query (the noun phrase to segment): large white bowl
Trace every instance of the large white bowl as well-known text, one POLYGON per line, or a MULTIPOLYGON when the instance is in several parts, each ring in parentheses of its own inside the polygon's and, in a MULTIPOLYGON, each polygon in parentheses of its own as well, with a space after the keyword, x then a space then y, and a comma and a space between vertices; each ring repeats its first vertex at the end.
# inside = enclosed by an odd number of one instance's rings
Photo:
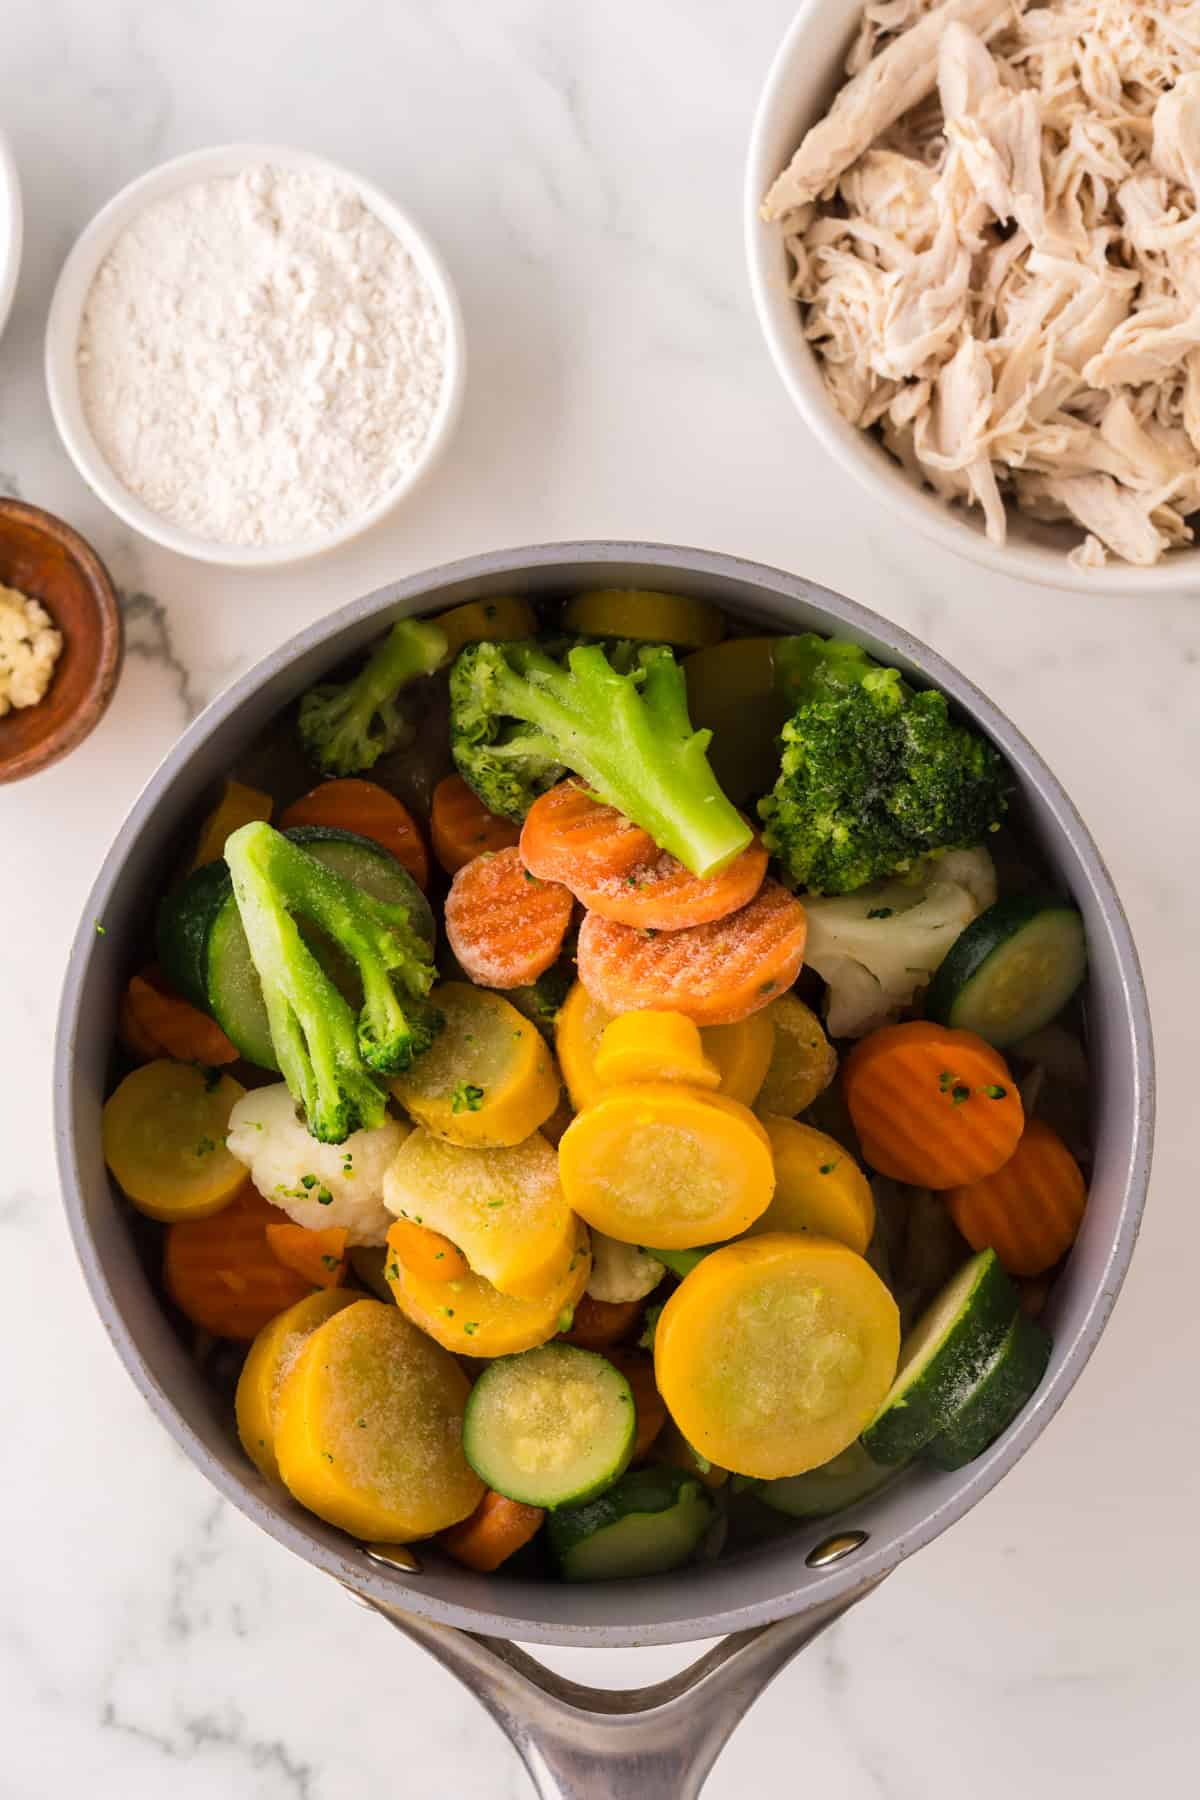
POLYGON ((52 413, 62 441, 85 481, 121 520, 166 548, 204 562, 240 569, 278 567, 325 553, 363 534, 412 491, 444 452, 460 413, 466 374, 465 336, 461 310, 448 272, 436 249, 414 221, 378 188, 345 169, 309 153, 279 145, 244 143, 209 148, 175 158, 129 184, 104 206, 78 238, 60 273, 49 311, 45 345, 46 379, 52 413), (301 543, 248 547, 217 543, 181 528, 148 507, 120 481, 93 438, 80 395, 76 354, 85 303, 96 273, 121 233, 146 207, 183 186, 266 163, 325 175, 353 192, 404 246, 437 299, 446 323, 446 363, 441 395, 420 455, 407 475, 336 531, 301 543))
POLYGON ((826 451, 876 498, 907 525, 953 551, 1002 574, 1084 593, 1149 595, 1200 589, 1200 549, 1173 551, 1151 569, 1114 563, 1095 571, 1077 569, 1067 561, 1067 552, 1083 538, 1078 527, 1041 525, 1010 510, 1008 540, 1003 547, 988 542, 979 512, 948 505, 910 477, 873 436, 848 423, 837 411, 826 390, 816 356, 804 337, 800 310, 788 291, 789 270, 781 231, 760 218, 761 199, 810 126, 822 116, 844 79, 843 63, 861 14, 861 6, 841 0, 803 0, 771 66, 752 130, 745 184, 745 227, 750 279, 758 316, 775 366, 793 402, 826 451))
POLYGON ((23 240, 23 210, 17 167, 10 146, 0 132, 0 334, 6 325, 15 294, 20 266, 23 240))

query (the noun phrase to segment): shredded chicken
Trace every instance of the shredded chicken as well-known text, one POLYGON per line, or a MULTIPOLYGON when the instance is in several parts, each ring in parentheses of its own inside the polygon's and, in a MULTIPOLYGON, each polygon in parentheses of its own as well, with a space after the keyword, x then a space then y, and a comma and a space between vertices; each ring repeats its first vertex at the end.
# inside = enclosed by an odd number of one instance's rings
POLYGON ((849 421, 878 432, 897 461, 946 500, 980 507, 990 540, 1004 543, 1009 505, 1039 520, 1074 523, 1085 534, 1070 559, 1084 569, 1113 559, 1144 567, 1191 541, 1200 503, 1200 2, 1178 0, 870 0, 846 66, 850 79, 765 196, 763 217, 780 222, 795 267, 793 287, 835 405, 849 421))

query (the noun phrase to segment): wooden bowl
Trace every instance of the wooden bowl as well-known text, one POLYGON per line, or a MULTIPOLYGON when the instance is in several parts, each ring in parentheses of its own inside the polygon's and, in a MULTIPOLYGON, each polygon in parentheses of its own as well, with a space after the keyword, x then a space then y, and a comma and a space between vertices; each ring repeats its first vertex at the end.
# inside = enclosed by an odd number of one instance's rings
POLYGON ((88 544, 63 521, 35 506, 4 498, 0 502, 0 583, 42 603, 64 640, 47 695, 35 706, 12 710, 0 718, 0 784, 34 774, 69 753, 93 730, 107 708, 118 678, 122 649, 122 627, 116 591, 106 568, 88 544))

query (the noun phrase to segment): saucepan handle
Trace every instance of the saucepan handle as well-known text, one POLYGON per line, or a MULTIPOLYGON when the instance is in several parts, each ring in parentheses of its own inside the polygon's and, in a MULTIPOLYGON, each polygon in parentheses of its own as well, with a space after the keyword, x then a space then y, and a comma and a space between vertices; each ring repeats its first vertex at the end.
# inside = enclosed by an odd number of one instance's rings
POLYGON ((876 1585, 875 1581, 825 1606, 727 1637, 678 1676, 641 1690, 599 1690, 562 1678, 508 1641, 460 1631, 356 1595, 453 1673, 491 1714, 521 1757, 541 1800, 695 1800, 723 1745, 760 1693, 802 1649, 876 1585))

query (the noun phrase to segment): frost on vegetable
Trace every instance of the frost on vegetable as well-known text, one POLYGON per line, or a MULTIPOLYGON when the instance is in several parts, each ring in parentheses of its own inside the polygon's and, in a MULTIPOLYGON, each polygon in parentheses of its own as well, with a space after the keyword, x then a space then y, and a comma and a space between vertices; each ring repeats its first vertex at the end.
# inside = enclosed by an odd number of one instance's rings
POLYGON ((376 899, 263 822, 244 825, 228 839, 225 852, 239 912, 264 999, 274 1051, 290 1093, 304 1111, 310 1133, 325 1143, 340 1143, 354 1131, 383 1124, 386 1100, 376 1077, 399 1074, 430 1045, 442 1021, 426 999, 435 979, 430 948, 414 925, 408 907, 376 899), (356 1012, 323 969, 302 935, 296 918, 319 929, 348 955, 361 983, 363 1001, 356 1012))
POLYGON ((227 1147, 249 1170, 255 1189, 296 1223, 311 1229, 345 1227, 350 1245, 383 1245, 392 1216, 383 1202, 384 1174, 406 1137, 410 1127, 392 1118, 373 1128, 356 1131, 337 1146, 316 1141, 297 1115, 295 1103, 285 1084, 281 1083, 251 1091, 238 1101, 230 1116, 227 1147))
POLYGON ((854 643, 809 634, 789 640, 789 683, 797 706, 783 729, 780 773, 772 793, 760 803, 765 841, 793 885, 821 894, 851 894, 872 881, 907 870, 925 854, 981 844, 1003 815, 1009 781, 1003 759, 979 733, 952 720, 945 696, 936 690, 914 691, 897 670, 881 667, 854 643))
POLYGON ((304 749, 314 765, 327 775, 345 776, 367 771, 384 755, 400 746, 412 734, 408 715, 399 703, 399 694, 419 678, 431 674, 442 665, 448 653, 447 637, 435 624, 406 618, 397 622, 357 676, 344 684, 321 684, 309 690, 300 700, 299 734, 304 749))
POLYGON ((577 644, 560 661, 535 643, 469 645, 456 659, 450 679, 452 748, 459 772, 491 813, 522 821, 536 798, 571 772, 580 776, 594 796, 631 819, 694 874, 705 876, 733 859, 751 841, 751 830, 721 789, 706 756, 711 733, 693 729, 688 713, 684 675, 669 648, 577 644))

